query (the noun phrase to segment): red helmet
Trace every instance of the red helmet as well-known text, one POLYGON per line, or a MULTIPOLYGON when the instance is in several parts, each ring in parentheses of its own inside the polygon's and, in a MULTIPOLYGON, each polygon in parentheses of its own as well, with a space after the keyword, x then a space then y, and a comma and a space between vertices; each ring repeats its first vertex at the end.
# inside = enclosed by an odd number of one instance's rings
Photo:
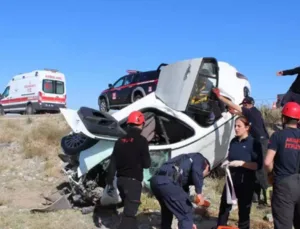
POLYGON ((298 103, 294 102, 289 102, 285 104, 282 110, 282 115, 292 118, 296 119, 300 119, 300 105, 298 103))
POLYGON ((135 111, 131 112, 128 118, 127 123, 130 124, 140 125, 144 123, 145 121, 144 115, 139 111, 135 111))

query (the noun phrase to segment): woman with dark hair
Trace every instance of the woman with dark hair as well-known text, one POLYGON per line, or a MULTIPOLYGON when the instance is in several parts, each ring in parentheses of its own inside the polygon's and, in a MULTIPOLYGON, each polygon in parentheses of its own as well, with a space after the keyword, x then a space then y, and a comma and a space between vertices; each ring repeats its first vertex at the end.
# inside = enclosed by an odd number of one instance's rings
MULTIPOLYGON (((250 229, 250 214, 256 178, 256 170, 262 167, 262 163, 263 161, 261 144, 249 134, 250 128, 250 124, 246 117, 240 116, 235 121, 235 129, 236 137, 233 138, 230 143, 227 161, 222 164, 225 165, 226 163, 229 168, 229 172, 232 178, 233 187, 237 198, 238 212, 239 217, 238 226, 239 229, 250 229)), ((229 187, 230 192, 227 192, 226 185, 230 184, 228 179, 222 193, 217 226, 226 226, 230 212, 232 208, 232 204, 227 202, 228 198, 228 194, 233 193, 231 187, 229 187)))

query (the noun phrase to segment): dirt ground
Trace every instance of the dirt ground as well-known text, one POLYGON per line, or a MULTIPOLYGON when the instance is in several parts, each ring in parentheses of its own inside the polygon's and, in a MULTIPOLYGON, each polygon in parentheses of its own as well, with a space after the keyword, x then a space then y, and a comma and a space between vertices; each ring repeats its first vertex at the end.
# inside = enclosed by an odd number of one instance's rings
MULTIPOLYGON (((52 190, 64 180, 64 176, 60 172, 61 163, 57 155, 60 150, 59 146, 61 137, 70 131, 62 117, 55 116, 55 118, 50 117, 36 118, 24 118, 20 120, 14 119, 10 120, 0 119, 0 123, 2 127, 0 131, 0 153, 1 157, 0 164, 0 229, 69 229, 115 228, 119 220, 119 216, 116 215, 112 216, 112 212, 104 212, 96 214, 91 213, 84 215, 79 211, 73 210, 66 210, 48 213, 37 213, 33 214, 28 211, 32 208, 43 207, 42 203, 44 200, 40 194, 48 193, 52 190), (98 225, 100 221, 103 225, 98 225)), ((209 229, 215 225, 219 205, 220 191, 223 186, 223 180, 209 178, 205 180, 204 193, 210 198, 212 205, 210 209, 210 218, 195 215, 194 221, 198 226, 198 228, 209 229)), ((159 228, 160 220, 159 208, 156 200, 143 195, 143 203, 138 216, 139 224, 139 228, 143 229, 152 228, 159 228)), ((271 224, 263 220, 264 215, 270 212, 270 209, 258 210, 254 206, 252 210, 252 228, 258 229, 263 228, 272 228, 271 224)), ((237 213, 233 211, 230 219, 232 224, 236 224, 237 213)), ((172 228, 177 228, 177 222, 174 218, 174 223, 172 228)))

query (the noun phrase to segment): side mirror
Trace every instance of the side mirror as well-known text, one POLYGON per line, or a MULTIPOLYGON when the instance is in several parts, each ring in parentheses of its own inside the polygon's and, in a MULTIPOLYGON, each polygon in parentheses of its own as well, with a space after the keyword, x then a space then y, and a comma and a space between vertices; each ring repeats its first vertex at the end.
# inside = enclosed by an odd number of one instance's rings
POLYGON ((111 88, 114 86, 112 84, 108 84, 108 87, 111 88))
POLYGON ((3 97, 1 93, 0 94, 0 99, 4 98, 3 97))

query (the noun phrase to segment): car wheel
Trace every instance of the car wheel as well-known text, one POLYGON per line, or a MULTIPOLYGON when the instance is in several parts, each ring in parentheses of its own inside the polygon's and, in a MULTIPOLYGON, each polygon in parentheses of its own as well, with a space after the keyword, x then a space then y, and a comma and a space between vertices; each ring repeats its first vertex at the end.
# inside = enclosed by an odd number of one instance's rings
POLYGON ((26 108, 26 114, 28 115, 32 115, 34 113, 33 109, 32 104, 28 104, 26 108))
POLYGON ((134 102, 142 98, 143 97, 139 94, 138 94, 136 95, 135 95, 133 100, 134 102))
POLYGON ((102 112, 107 112, 109 110, 105 99, 103 97, 101 100, 100 98, 99 110, 102 112))
POLYGON ((6 115, 5 114, 4 109, 1 105, 0 107, 0 116, 6 115))
POLYGON ((73 133, 71 134, 66 136, 61 139, 61 146, 64 151, 65 154, 69 155, 73 155, 77 154, 86 149, 91 147, 97 143, 99 141, 96 139, 92 139, 84 135, 75 133, 73 133))

